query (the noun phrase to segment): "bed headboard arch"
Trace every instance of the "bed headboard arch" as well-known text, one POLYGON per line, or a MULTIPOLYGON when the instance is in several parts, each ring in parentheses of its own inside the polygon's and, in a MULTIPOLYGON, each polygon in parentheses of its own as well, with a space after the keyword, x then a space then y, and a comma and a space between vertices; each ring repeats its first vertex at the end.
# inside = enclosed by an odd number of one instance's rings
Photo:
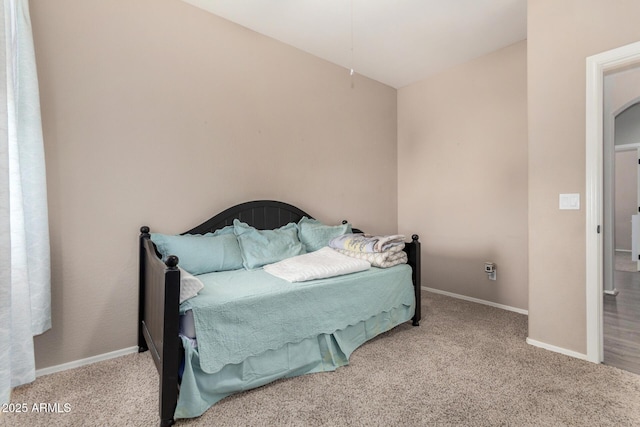
POLYGON ((182 234, 203 234, 214 231, 228 225, 232 225, 235 218, 258 229, 273 229, 278 228, 292 222, 297 222, 304 216, 312 218, 309 214, 298 208, 290 204, 284 202, 271 200, 257 200, 239 204, 231 207, 223 211, 197 226, 182 234))

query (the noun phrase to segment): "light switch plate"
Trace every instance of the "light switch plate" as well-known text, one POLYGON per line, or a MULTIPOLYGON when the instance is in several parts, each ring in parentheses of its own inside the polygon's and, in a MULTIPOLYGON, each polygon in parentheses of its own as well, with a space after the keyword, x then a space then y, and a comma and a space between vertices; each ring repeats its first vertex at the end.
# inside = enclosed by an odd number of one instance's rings
POLYGON ((559 199, 559 210, 580 210, 580 193, 572 193, 570 194, 560 194, 559 199))

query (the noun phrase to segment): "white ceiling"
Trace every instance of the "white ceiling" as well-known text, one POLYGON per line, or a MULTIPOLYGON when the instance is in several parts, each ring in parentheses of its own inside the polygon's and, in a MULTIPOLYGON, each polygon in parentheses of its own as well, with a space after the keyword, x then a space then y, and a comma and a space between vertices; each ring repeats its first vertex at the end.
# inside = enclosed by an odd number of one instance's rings
POLYGON ((400 88, 451 67, 525 39, 527 0, 182 0, 233 22, 349 69, 353 68, 358 73, 396 88, 400 88))

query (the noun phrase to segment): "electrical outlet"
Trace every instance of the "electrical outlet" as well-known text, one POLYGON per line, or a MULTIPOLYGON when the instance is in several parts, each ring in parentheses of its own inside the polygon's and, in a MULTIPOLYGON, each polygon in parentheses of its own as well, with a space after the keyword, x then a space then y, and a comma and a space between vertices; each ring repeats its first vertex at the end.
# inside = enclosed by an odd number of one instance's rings
POLYGON ((495 263, 491 262, 485 262, 484 265, 484 270, 490 280, 496 280, 496 267, 495 263))

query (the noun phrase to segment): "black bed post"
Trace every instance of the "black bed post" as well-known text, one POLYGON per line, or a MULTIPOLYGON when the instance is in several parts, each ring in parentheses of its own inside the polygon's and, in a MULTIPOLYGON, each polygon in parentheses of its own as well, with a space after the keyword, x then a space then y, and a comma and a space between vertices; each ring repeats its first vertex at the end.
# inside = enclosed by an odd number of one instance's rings
POLYGON ((419 326, 419 322, 421 319, 421 249, 418 234, 412 234, 412 249, 408 255, 413 259, 413 271, 412 276, 414 288, 416 303, 415 313, 413 319, 413 326, 419 326))
POLYGON ((148 350, 148 346, 144 337, 142 323, 144 319, 145 297, 145 276, 146 272, 145 267, 144 239, 151 237, 149 236, 150 229, 147 225, 140 228, 139 249, 139 309, 138 332, 138 351, 143 352, 148 350))
POLYGON ((177 405, 179 381, 178 375, 181 359, 182 347, 179 335, 179 310, 180 276, 178 265, 179 260, 177 256, 172 255, 167 258, 166 262, 164 298, 165 302, 164 314, 162 367, 160 377, 160 408, 161 427, 169 426, 174 424, 173 416, 177 405))

